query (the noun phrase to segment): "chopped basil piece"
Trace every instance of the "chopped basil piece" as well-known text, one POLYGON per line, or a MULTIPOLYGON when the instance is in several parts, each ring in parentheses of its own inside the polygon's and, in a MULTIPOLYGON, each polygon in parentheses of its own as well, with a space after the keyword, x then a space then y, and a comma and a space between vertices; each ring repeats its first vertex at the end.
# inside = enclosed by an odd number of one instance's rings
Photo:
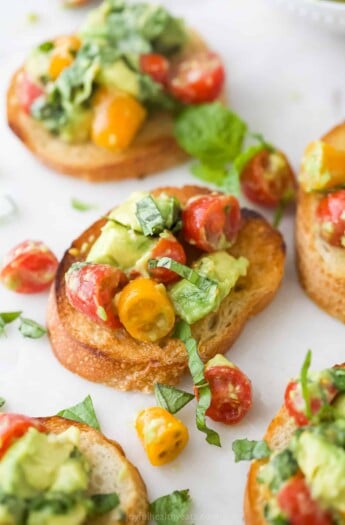
POLYGON ((137 202, 136 207, 136 215, 145 236, 149 236, 156 235, 160 233, 164 230, 165 226, 165 220, 153 198, 149 195, 137 202))
POLYGON ((71 201, 71 205, 75 210, 80 211, 88 211, 95 208, 95 205, 83 202, 80 200, 76 198, 72 198, 71 201))
POLYGON ((110 493, 108 494, 96 494, 91 496, 91 499, 94 506, 92 511, 92 515, 101 515, 106 513, 116 508, 119 504, 119 496, 115 493, 110 493))
POLYGON ((0 195, 0 223, 5 222, 12 217, 16 213, 17 209, 16 205, 12 198, 8 195, 0 195))
POLYGON ((205 291, 218 286, 216 282, 200 274, 196 271, 191 268, 176 261, 168 257, 163 257, 159 259, 152 259, 148 261, 148 268, 151 269, 158 267, 166 268, 173 271, 182 277, 202 290, 205 291))
POLYGON ((242 439, 236 439, 232 444, 232 449, 235 455, 235 462, 246 460, 261 459, 269 457, 271 453, 271 451, 267 444, 265 440, 258 441, 254 440, 242 439))
POLYGON ((0 319, 6 324, 8 324, 12 322, 18 318, 21 314, 23 312, 19 311, 14 311, 12 312, 1 312, 0 315, 0 319))
POLYGON ((192 394, 176 388, 174 387, 158 383, 156 383, 154 391, 157 404, 163 408, 167 410, 172 414, 176 413, 192 400, 195 396, 192 394))
POLYGON ((38 46, 38 50, 42 52, 47 53, 51 51, 54 47, 54 43, 51 41, 46 41, 38 46))
POLYGON ((182 525, 184 518, 190 507, 191 503, 191 498, 189 494, 189 489, 185 490, 175 491, 171 494, 160 497, 150 504, 150 512, 157 525, 182 525))
POLYGON ((345 369, 343 368, 337 367, 329 370, 332 378, 332 382, 335 387, 341 392, 345 392, 345 369))
POLYGON ((39 15, 37 13, 31 12, 32 13, 27 13, 26 18, 28 22, 28 23, 33 24, 37 23, 39 20, 39 15))
POLYGON ((88 395, 83 401, 69 408, 60 411, 57 415, 71 420, 86 424, 100 431, 100 426, 96 415, 91 397, 88 395))
POLYGON ((25 338, 26 337, 36 339, 41 337, 47 333, 47 330, 40 324, 30 319, 26 318, 20 317, 20 323, 19 330, 25 338))
POLYGON ((5 405, 6 401, 4 398, 0 397, 0 408, 1 408, 5 405))
POLYGON ((175 329, 174 336, 180 339, 184 342, 188 355, 188 365, 193 379, 194 385, 198 388, 199 398, 196 411, 196 424, 199 431, 206 433, 206 441, 210 444, 220 447, 221 445, 219 434, 207 426, 205 413, 210 405, 211 399, 211 393, 210 388, 204 377, 204 365, 198 353, 196 340, 192 336, 190 327, 185 321, 181 320, 177 324, 175 329))
POLYGON ((308 371, 310 367, 312 355, 311 350, 308 351, 301 369, 300 378, 302 394, 305 404, 305 412, 306 416, 309 420, 312 418, 312 414, 310 398, 310 394, 308 386, 308 371))
POLYGON ((297 473, 299 467, 291 450, 286 449, 272 457, 270 461, 260 469, 258 476, 258 481, 267 485, 273 492, 277 492, 283 483, 297 473))

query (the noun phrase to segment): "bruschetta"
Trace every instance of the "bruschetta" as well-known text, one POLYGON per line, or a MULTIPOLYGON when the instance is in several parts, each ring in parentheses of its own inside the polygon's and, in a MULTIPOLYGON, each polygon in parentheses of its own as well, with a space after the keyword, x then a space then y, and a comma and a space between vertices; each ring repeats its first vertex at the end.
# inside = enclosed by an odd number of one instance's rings
POLYGON ((68 369, 92 381, 104 383, 117 389, 151 391, 156 382, 173 385, 178 383, 187 366, 187 352, 181 340, 173 335, 176 324, 181 318, 191 326, 193 336, 198 341, 200 355, 205 362, 217 354, 226 352, 238 336, 249 318, 259 312, 271 301, 279 287, 284 272, 285 248, 281 234, 273 228, 258 213, 241 208, 235 197, 211 191, 205 187, 186 186, 158 188, 150 192, 138 192, 91 226, 75 240, 62 258, 51 290, 48 309, 47 324, 53 350, 60 362, 68 369))
POLYGON ((9 125, 22 142, 43 162, 59 172, 96 182, 139 177, 171 167, 186 159, 186 153, 178 146, 173 133, 173 116, 185 106, 222 98, 225 72, 220 58, 210 50, 198 34, 186 28, 182 20, 173 16, 164 7, 142 3, 134 5, 119 1, 104 0, 101 6, 92 11, 84 25, 73 35, 60 36, 37 46, 11 80, 7 98, 7 115, 9 125))
POLYGON ((298 197, 296 231, 297 265, 301 284, 309 296, 322 308, 333 316, 345 323, 345 192, 343 188, 345 183, 345 125, 341 124, 333 129, 320 140, 312 143, 307 147, 302 163, 300 175, 300 186, 298 197))
POLYGON ((344 365, 314 373, 303 374, 296 380, 290 381, 285 392, 285 403, 270 424, 262 442, 238 442, 234 448, 241 460, 241 455, 246 448, 242 459, 250 459, 248 443, 256 452, 252 455, 263 459, 257 459, 252 463, 248 476, 245 494, 244 513, 246 525, 271 525, 275 524, 294 525, 306 524, 321 525, 333 525, 343 522, 345 510, 344 487, 345 452, 343 435, 345 426, 344 365))
POLYGON ((138 471, 126 458, 122 449, 117 443, 106 438, 99 432, 87 425, 56 416, 45 418, 31 418, 17 414, 1 413, 0 480, 1 495, 0 506, 0 522, 8 524, 41 523, 58 523, 119 525, 124 524, 130 525, 135 523, 146 524, 148 520, 148 505, 145 485, 138 471))

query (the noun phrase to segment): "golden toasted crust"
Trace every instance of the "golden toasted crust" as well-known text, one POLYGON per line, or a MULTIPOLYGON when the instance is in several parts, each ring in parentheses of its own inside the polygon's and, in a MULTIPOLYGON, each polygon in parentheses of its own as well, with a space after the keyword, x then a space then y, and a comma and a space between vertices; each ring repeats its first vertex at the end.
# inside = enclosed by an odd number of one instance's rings
MULTIPOLYGON (((21 141, 44 163, 53 169, 64 174, 96 182, 142 177, 169 168, 186 160, 188 156, 178 145, 173 134, 173 118, 170 112, 159 111, 152 113, 129 148, 121 152, 111 152, 98 147, 90 142, 83 144, 69 144, 55 137, 44 128, 40 122, 35 120, 21 110, 16 94, 16 85, 18 77, 23 70, 19 70, 12 78, 7 96, 7 114, 8 124, 21 141)), ((207 48, 206 44, 196 32, 191 32, 189 42, 183 52, 183 56, 190 56, 207 48)), ((219 99, 224 99, 224 92, 219 99)))
POLYGON ((120 499, 119 509, 115 509, 103 517, 88 520, 86 525, 123 525, 146 524, 148 520, 148 507, 146 487, 138 471, 126 458, 121 446, 116 442, 108 439, 99 432, 86 425, 55 416, 44 418, 38 418, 44 425, 48 432, 61 433, 73 425, 80 430, 80 450, 85 454, 91 465, 90 494, 117 492, 120 499), (126 521, 121 520, 120 510, 126 513, 126 521))
MULTIPOLYGON (((177 384, 187 367, 187 356, 184 344, 178 339, 169 336, 158 343, 145 343, 134 340, 124 329, 112 330, 97 325, 73 308, 66 299, 64 274, 72 263, 80 260, 80 255, 72 255, 86 243, 91 243, 99 235, 104 219, 94 224, 72 243, 71 247, 65 254, 59 266, 54 286, 51 290, 48 309, 47 322, 53 350, 60 362, 68 369, 92 381, 104 383, 110 386, 124 390, 132 389, 146 391, 151 391, 154 383, 177 384)), ((218 312, 210 314, 192 326, 193 335, 198 340, 200 353, 205 362, 219 352, 224 353, 233 343, 249 318, 257 313, 269 303, 278 289, 283 275, 285 256, 284 242, 279 232, 275 231, 259 214, 243 210, 243 223, 237 241, 228 252, 237 257, 241 255, 248 258, 250 264, 247 276, 240 279, 232 291, 222 302, 218 312)), ((199 188, 195 186, 186 186, 182 188, 162 188, 156 191, 164 191, 176 196, 183 202, 194 195, 210 191, 205 188, 199 188)))
MULTIPOLYGON (((246 525, 268 525, 263 515, 263 510, 266 499, 266 494, 264 490, 263 485, 257 482, 257 476, 259 468, 268 460, 256 460, 252 462, 248 475, 244 500, 244 520, 246 525)), ((277 413, 269 425, 263 439, 267 442, 270 449, 274 451, 278 451, 284 449, 289 443, 294 432, 297 428, 293 420, 289 415, 284 404, 277 413)), ((335 365, 337 366, 345 368, 345 364, 335 365)))
MULTIPOLYGON (((345 252, 343 248, 334 247, 321 239, 316 221, 316 209, 322 195, 314 193, 307 193, 299 189, 296 222, 296 237, 297 265, 301 284, 309 296, 322 308, 330 314, 345 323, 345 252)), ((345 149, 345 124, 340 124, 321 139, 340 149, 345 149)))

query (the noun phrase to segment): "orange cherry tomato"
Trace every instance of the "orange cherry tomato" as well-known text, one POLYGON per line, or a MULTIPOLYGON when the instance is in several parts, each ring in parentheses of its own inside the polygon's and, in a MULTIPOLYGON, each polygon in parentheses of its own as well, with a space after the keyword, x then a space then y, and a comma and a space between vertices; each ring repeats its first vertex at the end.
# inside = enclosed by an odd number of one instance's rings
POLYGON ((140 341, 149 342, 154 342, 168 335, 175 323, 175 316, 174 309, 165 289, 164 285, 157 283, 151 279, 140 277, 130 282, 123 289, 119 295, 117 301, 118 314, 121 322, 132 337, 140 341))
POLYGON ((94 99, 94 116, 92 124, 92 141, 98 146, 113 151, 119 151, 124 149, 129 146, 146 118, 146 110, 137 100, 128 94, 119 92, 114 94, 101 91, 94 99))
POLYGON ((320 233, 323 239, 333 246, 336 246, 345 248, 345 190, 342 189, 328 194, 321 199, 318 205, 316 213, 317 218, 320 225, 320 233))
POLYGON ((116 294, 127 282, 127 276, 119 269, 106 264, 78 263, 70 267, 65 276, 67 298, 73 307, 97 323, 112 328, 117 328, 121 326, 115 307, 114 300, 116 294))
POLYGON ((74 62, 75 54, 81 46, 81 43, 78 37, 74 35, 70 35, 68 36, 62 36, 57 38, 54 42, 54 48, 51 55, 48 72, 51 78, 55 80, 59 77, 63 70, 70 66, 74 62))
POLYGON ((276 207, 282 200, 293 200, 296 189, 296 183, 294 175, 289 163, 286 157, 283 153, 278 151, 272 152, 264 148, 256 154, 246 165, 241 174, 240 179, 242 190, 246 197, 254 203, 267 207, 276 207))
POLYGON ((35 241, 27 240, 14 247, 5 257, 2 268, 0 272, 0 279, 7 288, 19 293, 34 293, 42 291, 49 287, 55 276, 58 264, 58 260, 48 247, 42 241, 35 241))
MULTIPOLYGON (((183 247, 173 235, 168 236, 170 237, 161 237, 152 250, 150 259, 158 259, 162 257, 168 257, 182 264, 186 264, 186 255, 183 247)), ((181 277, 173 271, 165 268, 158 268, 149 269, 148 271, 151 277, 155 280, 162 283, 170 283, 178 281, 181 277)))
POLYGON ((20 414, 0 413, 0 459, 7 450, 13 443, 17 439, 21 437, 32 427, 36 429, 41 432, 45 432, 45 428, 39 421, 20 414))
POLYGON ((286 483, 284 484, 277 497, 279 507, 287 517, 289 525, 332 525, 333 521, 331 514, 321 508, 317 501, 313 499, 309 488, 304 478, 300 476, 295 476, 286 483))

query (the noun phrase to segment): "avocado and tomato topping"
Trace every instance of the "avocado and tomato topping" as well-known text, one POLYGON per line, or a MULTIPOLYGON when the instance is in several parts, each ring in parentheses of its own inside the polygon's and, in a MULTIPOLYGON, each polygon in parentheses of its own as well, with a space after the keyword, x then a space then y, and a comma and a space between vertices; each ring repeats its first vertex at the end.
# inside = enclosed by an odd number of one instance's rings
POLYGON ((185 105, 212 101, 218 97, 224 82, 224 69, 218 56, 210 51, 200 52, 188 57, 179 54, 186 46, 190 37, 182 20, 171 15, 164 7, 144 3, 128 4, 121 0, 104 0, 101 5, 90 13, 86 21, 76 34, 63 36, 42 44, 32 51, 17 79, 16 92, 19 103, 23 111, 42 123, 48 130, 66 142, 79 143, 91 141, 96 145, 111 151, 121 151, 129 146, 146 120, 148 113, 155 108, 176 111, 185 105))
POLYGON ((4 525, 81 525, 90 517, 107 512, 118 506, 118 498, 116 494, 98 495, 94 499, 88 492, 91 470, 90 464, 79 448, 80 432, 77 427, 72 426, 60 434, 47 433, 43 424, 38 420, 18 414, 0 413, 0 523, 4 525), (98 505, 101 496, 107 499, 107 505, 104 511, 98 505))
POLYGON ((218 309, 222 301, 229 293, 239 278, 246 275, 248 261, 242 257, 236 259, 225 251, 233 244, 240 226, 240 212, 237 200, 233 197, 217 193, 192 197, 183 208, 176 198, 165 193, 155 194, 136 192, 108 215, 100 234, 90 248, 85 261, 72 264, 65 276, 66 294, 71 305, 98 324, 113 329, 123 326, 131 336, 140 341, 155 342, 171 334, 178 318, 192 324, 218 309), (191 258, 189 250, 195 253, 191 258))

